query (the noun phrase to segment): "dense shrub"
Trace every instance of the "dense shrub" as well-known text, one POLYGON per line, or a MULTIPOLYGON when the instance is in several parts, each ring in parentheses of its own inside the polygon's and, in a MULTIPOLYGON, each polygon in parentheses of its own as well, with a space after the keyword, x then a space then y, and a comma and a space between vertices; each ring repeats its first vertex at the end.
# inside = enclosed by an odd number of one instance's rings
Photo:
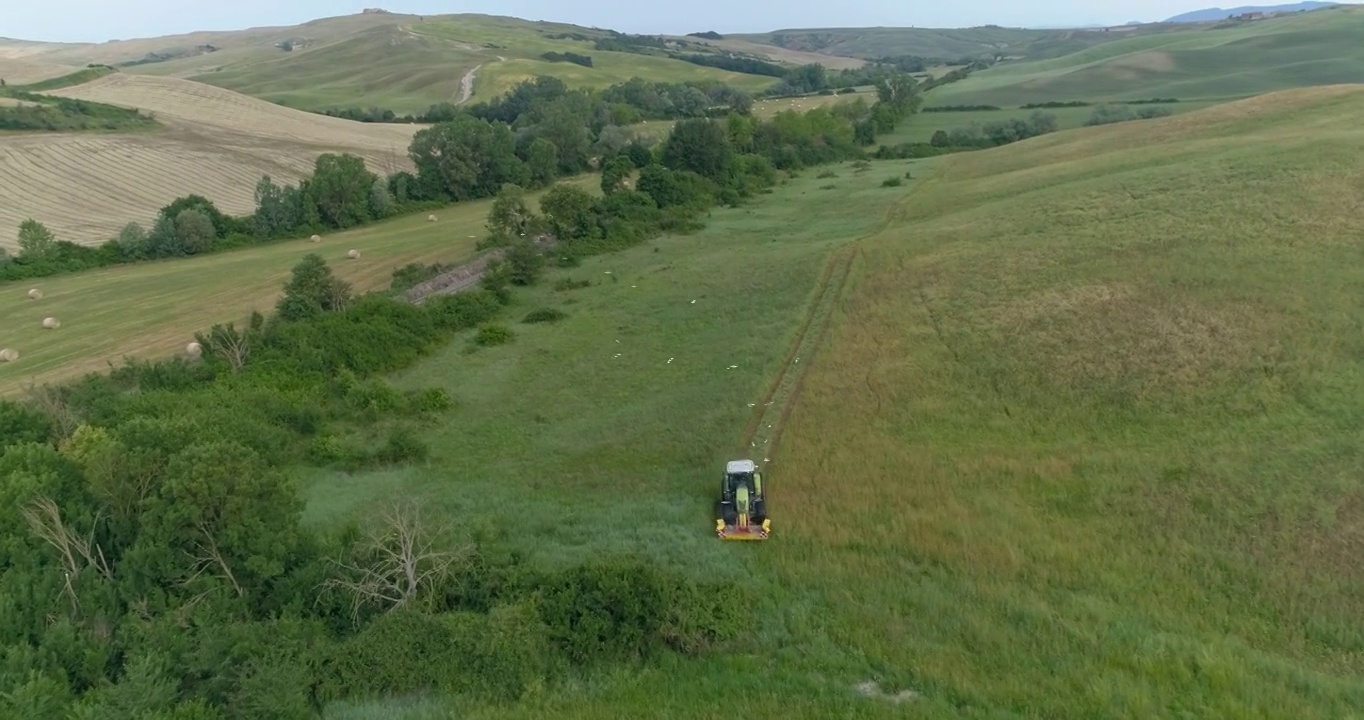
POLYGON ((550 323, 557 322, 568 316, 564 312, 553 308, 539 308, 529 313, 524 317, 522 322, 530 324, 541 323, 550 323))
POLYGON ((479 328, 475 336, 474 341, 477 345, 484 346, 492 346, 505 344, 511 342, 513 335, 510 329, 503 325, 499 324, 488 324, 479 328))

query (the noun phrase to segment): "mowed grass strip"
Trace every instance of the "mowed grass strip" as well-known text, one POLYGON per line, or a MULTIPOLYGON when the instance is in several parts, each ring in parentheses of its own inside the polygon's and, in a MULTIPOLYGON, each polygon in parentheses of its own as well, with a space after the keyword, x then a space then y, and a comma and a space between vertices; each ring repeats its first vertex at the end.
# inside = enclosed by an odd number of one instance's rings
POLYGON ((882 669, 882 684, 920 692, 923 717, 1349 717, 1364 705, 1364 571, 1356 560, 1364 544, 1364 457, 1357 452, 1364 374, 1358 238, 1364 235, 1357 195, 1364 173, 1350 151, 1364 139, 1356 119, 1364 107, 1364 88, 1294 91, 1178 118, 1083 130, 950 159, 919 187, 900 225, 868 241, 831 339, 811 368, 779 451, 783 541, 765 546, 765 558, 784 586, 818 588, 834 619, 826 633, 882 669))
POLYGON ((182 352, 195 333, 219 322, 242 321, 254 310, 271 311, 293 266, 307 253, 320 253, 336 273, 361 292, 389 286, 393 270, 409 263, 451 263, 474 256, 476 239, 483 236, 490 200, 458 204, 436 212, 439 221, 430 223, 425 212, 351 231, 328 235, 317 245, 304 238, 199 257, 150 262, 71 275, 0 284, 0 348, 13 348, 21 354, 20 362, 0 364, 0 394, 14 394, 31 382, 56 381, 119 364, 124 356, 161 357, 182 352), (62 324, 56 331, 40 327, 45 317, 56 317, 62 324), (27 298, 29 288, 40 288, 45 296, 36 302, 27 298), (362 252, 357 261, 346 258, 352 248, 362 252))

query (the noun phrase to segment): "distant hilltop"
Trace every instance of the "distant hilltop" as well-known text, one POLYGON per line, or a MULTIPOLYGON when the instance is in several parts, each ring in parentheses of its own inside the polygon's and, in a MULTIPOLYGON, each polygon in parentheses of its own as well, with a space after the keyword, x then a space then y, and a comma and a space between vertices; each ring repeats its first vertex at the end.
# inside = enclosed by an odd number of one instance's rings
POLYGON ((381 8, 366 8, 362 10, 362 14, 392 14, 391 11, 381 8))
POLYGON ((1340 6, 1342 3, 1308 1, 1294 4, 1263 6, 1245 6, 1227 9, 1219 8, 1211 8, 1193 11, 1169 18, 1164 22, 1171 23, 1187 23, 1214 22, 1228 19, 1229 17, 1262 15, 1267 16, 1280 13, 1290 13, 1308 11, 1340 6))

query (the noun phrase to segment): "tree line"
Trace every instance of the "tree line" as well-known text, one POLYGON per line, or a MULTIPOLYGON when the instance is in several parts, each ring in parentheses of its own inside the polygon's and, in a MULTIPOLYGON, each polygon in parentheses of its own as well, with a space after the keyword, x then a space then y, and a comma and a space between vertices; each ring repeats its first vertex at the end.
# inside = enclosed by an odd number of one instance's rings
MULTIPOLYGON (((451 118, 416 132, 407 152, 417 171, 399 171, 383 176, 371 171, 359 156, 331 153, 318 156, 312 173, 293 185, 262 177, 255 189, 255 212, 241 219, 224 214, 208 199, 194 194, 179 198, 162 208, 147 227, 131 222, 115 237, 94 248, 62 240, 36 220, 26 221, 20 228, 18 256, 0 258, 0 280, 26 279, 149 260, 205 254, 266 242, 352 228, 391 216, 494 195, 508 184, 530 189, 548 187, 555 179, 605 167, 613 158, 627 153, 641 167, 669 145, 654 147, 627 128, 643 115, 694 112, 719 100, 728 101, 723 114, 728 146, 738 153, 760 157, 778 171, 861 156, 865 148, 918 108, 922 101, 914 79, 905 74, 883 79, 874 104, 860 100, 802 114, 787 110, 764 122, 752 116, 747 96, 719 93, 714 98, 694 88, 675 96, 666 87, 636 79, 601 92, 568 89, 561 80, 545 76, 522 82, 504 96, 457 110, 451 118)), ((717 175, 711 178, 731 199, 737 187, 717 175)), ((687 133, 697 124, 682 122, 677 126, 687 133)))

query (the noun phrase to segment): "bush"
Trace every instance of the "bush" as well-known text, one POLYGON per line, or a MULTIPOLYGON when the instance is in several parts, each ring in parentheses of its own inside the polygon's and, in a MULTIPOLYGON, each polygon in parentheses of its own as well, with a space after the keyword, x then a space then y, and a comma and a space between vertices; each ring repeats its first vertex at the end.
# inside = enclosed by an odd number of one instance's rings
POLYGON ((555 283, 554 288, 556 291, 563 292, 590 287, 592 283, 588 280, 574 280, 570 278, 562 278, 555 283))
POLYGON ((524 317, 522 322, 528 324, 552 322, 557 322, 568 316, 565 313, 557 309, 551 308, 540 308, 529 313, 524 317))
POLYGON ((743 624, 745 604, 736 586, 700 586, 680 576, 663 572, 648 560, 622 559, 600 560, 570 569, 544 583, 539 592, 539 611, 553 641, 575 664, 620 660, 647 659, 668 648, 683 653, 699 653, 719 641, 734 637, 743 624))
POLYGON ((510 343, 513 338, 513 334, 508 328, 503 325, 497 324, 490 324, 480 327, 474 339, 475 343, 480 346, 492 346, 510 343))
POLYGON ((902 178, 898 177, 891 177, 893 178, 888 178, 881 183, 881 187, 898 187, 902 185, 902 178))

